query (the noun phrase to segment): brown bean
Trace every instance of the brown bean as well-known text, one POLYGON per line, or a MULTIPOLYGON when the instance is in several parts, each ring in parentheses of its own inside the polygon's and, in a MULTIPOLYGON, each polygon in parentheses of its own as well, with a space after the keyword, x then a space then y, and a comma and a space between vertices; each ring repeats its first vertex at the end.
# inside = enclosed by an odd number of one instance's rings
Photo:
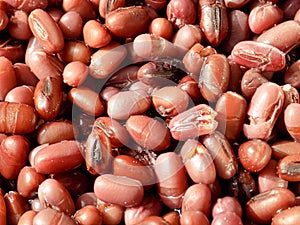
POLYGON ((42 210, 35 215, 32 225, 76 225, 76 222, 70 217, 63 213, 51 208, 46 208, 42 210))
POLYGON ((33 34, 38 40, 41 45, 45 50, 46 52, 51 53, 56 53, 62 50, 64 46, 64 39, 63 34, 58 25, 49 14, 45 11, 41 9, 35 9, 29 14, 28 19, 29 26, 33 34))
POLYGON ((289 224, 295 224, 299 223, 300 219, 299 215, 300 210, 300 206, 294 206, 283 210, 279 212, 272 218, 272 222, 271 225, 289 224))
POLYGON ((37 85, 34 92, 34 100, 35 108, 37 111, 40 117, 45 120, 52 120, 57 117, 59 113, 62 106, 63 97, 62 88, 62 83, 60 78, 52 77, 47 77, 40 80, 37 85))
POLYGON ((118 67, 122 62, 125 58, 127 54, 127 52, 126 48, 122 45, 116 42, 113 41, 109 43, 109 44, 93 53, 89 67, 91 75, 96 78, 106 78, 118 69, 118 67))
POLYGON ((92 205, 97 206, 97 198, 94 192, 86 192, 82 194, 76 199, 75 204, 77 210, 82 208, 88 205, 92 205))
POLYGON ((7 28, 10 35, 14 38, 21 40, 29 40, 32 35, 32 33, 29 26, 28 17, 28 13, 24 12, 26 11, 19 10, 15 10, 17 11, 14 11, 10 18, 10 20, 7 28))
POLYGON ((96 20, 90 20, 84 24, 83 31, 83 37, 85 42, 89 47, 94 48, 100 48, 105 46, 111 41, 112 37, 112 35, 106 25, 103 24, 96 20))
POLYGON ((229 225, 234 224, 239 225, 243 225, 242 219, 236 214, 233 212, 223 212, 221 213, 216 215, 213 219, 211 225, 229 225))
POLYGON ((235 197, 229 196, 225 196, 223 197, 217 199, 217 200, 212 207, 212 217, 214 218, 219 214, 225 212, 232 212, 236 214, 237 216, 242 217, 243 212, 241 204, 237 198, 235 197))
POLYGON ((48 0, 42 0, 37 2, 23 1, 5 0, 3 1, 5 2, 11 6, 20 10, 27 11, 25 12, 30 12, 34 10, 35 9, 39 8, 44 9, 48 6, 48 0))
POLYGON ((63 120, 65 121, 53 121, 45 123, 39 126, 37 132, 37 143, 41 145, 47 143, 51 144, 59 142, 65 140, 73 140, 75 139, 74 134, 74 128, 72 122, 67 120, 63 120))
POLYGON ((0 31, 4 30, 7 26, 9 22, 9 18, 7 14, 4 10, 0 9, 0 22, 1 20, 0 27, 0 31))
POLYGON ((31 86, 23 85, 24 86, 19 86, 14 88, 8 92, 6 96, 4 101, 11 102, 21 103, 29 105, 33 107, 34 107, 34 102, 33 98, 34 92, 35 87, 31 86))
POLYGON ((216 177, 216 170, 213 161, 210 154, 206 148, 199 142, 195 140, 191 139, 188 139, 183 145, 180 151, 180 156, 181 156, 186 169, 188 174, 192 180, 196 183, 212 184, 215 181, 216 177))
POLYGON ((32 210, 28 210, 30 211, 25 211, 27 212, 23 213, 18 222, 18 225, 31 225, 33 224, 33 220, 35 216, 38 212, 32 210))
POLYGON ((92 225, 96 224, 101 225, 102 223, 102 216, 100 212, 97 208, 96 206, 88 205, 78 210, 74 215, 74 220, 78 222, 79 224, 84 225, 92 225))
POLYGON ((217 122, 215 119, 216 113, 210 106, 203 104, 199 104, 179 114, 170 120, 169 127, 173 138, 177 140, 185 140, 207 134, 213 132, 217 127, 217 122))
POLYGON ((298 103, 290 103, 284 111, 284 122, 287 130, 292 137, 296 142, 299 142, 300 140, 299 131, 299 126, 300 118, 298 118, 298 112, 300 109, 300 104, 298 103))
POLYGON ((17 85, 19 86, 24 85, 32 86, 35 87, 39 80, 35 75, 30 69, 30 68, 27 64, 23 63, 16 63, 13 65, 17 81, 17 85))
POLYGON ((161 17, 160 18, 156 18, 150 22, 148 30, 149 33, 158 35, 168 40, 172 37, 173 31, 173 27, 171 22, 165 18, 161 17))
POLYGON ((232 59, 237 63, 246 67, 251 68, 255 68, 259 69, 263 71, 272 71, 274 72, 282 70, 286 64, 285 56, 283 52, 277 48, 269 44, 264 43, 255 41, 241 41, 235 45, 231 53, 232 59))
POLYGON ((173 225, 180 225, 180 218, 179 213, 175 211, 171 211, 171 212, 164 214, 162 217, 164 220, 173 225))
POLYGON ((84 24, 83 26, 83 21, 79 13, 75 11, 69 11, 62 15, 59 19, 58 24, 63 34, 64 38, 68 38, 79 39, 82 35, 82 31, 84 24))
POLYGON ((261 193, 255 196, 248 201, 245 207, 245 215, 250 219, 255 222, 260 223, 270 223, 272 219, 272 218, 276 213, 278 210, 282 210, 286 208, 294 206, 296 203, 296 199, 294 194, 289 190, 285 188, 275 188, 271 190, 266 192, 261 193), (266 209, 266 205, 268 206, 268 210, 264 210, 266 209))
POLYGON ((219 97, 227 90, 229 82, 230 76, 230 69, 228 61, 225 55, 221 54, 214 54, 207 56, 201 68, 199 78, 199 82, 198 82, 201 94, 207 101, 212 102, 216 102, 219 97))
POLYGON ((284 75, 284 82, 287 84, 289 84, 296 88, 299 88, 300 86, 300 84, 298 80, 298 77, 300 69, 300 60, 298 60, 292 64, 286 71, 284 75))
POLYGON ((2 194, 2 190, 1 188, 0 195, 0 220, 2 221, 3 225, 6 224, 6 207, 4 197, 2 194))
POLYGON ((83 158, 81 152, 83 148, 79 142, 71 140, 69 141, 64 141, 52 144, 51 145, 47 144, 42 145, 35 148, 30 152, 29 159, 31 166, 35 168, 35 170, 39 173, 47 174, 63 172, 71 169, 76 168, 82 164, 83 158))
POLYGON ((176 208, 180 208, 182 203, 182 198, 185 192, 188 187, 186 172, 180 156, 173 152, 167 152, 159 155, 156 160, 154 166, 155 171, 157 178, 158 193, 163 203, 167 206, 172 209, 176 208))
POLYGON ((288 155, 300 154, 300 143, 289 140, 280 140, 272 144, 272 156, 276 159, 278 160, 283 158, 288 155))
POLYGON ((122 68, 111 76, 106 82, 107 87, 110 87, 123 88, 131 84, 136 81, 137 81, 137 74, 140 67, 134 65, 130 65, 123 68, 122 68))
POLYGON ((277 172, 279 177, 285 180, 290 181, 300 181, 300 176, 298 172, 298 168, 300 159, 300 154, 293 154, 295 155, 290 155, 286 156, 279 161, 277 168, 277 172))
POLYGON ((75 206, 70 194, 67 190, 64 185, 57 181, 58 180, 48 178, 48 179, 44 180, 39 186, 38 191, 38 195, 39 199, 42 203, 44 206, 48 206, 58 211, 63 212, 69 215, 73 214, 75 211, 75 206))
POLYGON ((17 83, 17 82, 13 66, 11 61, 5 57, 1 56, 0 59, 0 101, 4 101, 5 97, 9 91, 15 87, 16 87, 17 83))
POLYGON ((208 225, 210 224, 208 219, 203 212, 199 211, 187 211, 183 213, 180 219, 180 224, 183 225, 191 225, 199 223, 203 225, 208 225))
POLYGON ((239 8, 243 6, 249 2, 249 0, 224 0, 225 6, 229 8, 239 8))
POLYGON ((0 168, 1 175, 7 179, 15 179, 18 177, 19 173, 22 168, 26 163, 30 145, 29 141, 26 137, 19 135, 13 135, 6 138, 1 142, 0 153, 1 157, 0 168))
POLYGON ((36 112, 34 108, 26 104, 19 103, 5 102, 0 102, 0 112, 1 118, 5 118, 1 121, 0 126, 0 132, 4 133, 13 134, 27 134, 33 132, 37 123, 38 118, 36 112))
POLYGON ((68 98, 72 103, 76 105, 85 112, 90 115, 99 116, 104 112, 104 107, 101 101, 99 94, 96 92, 87 87, 81 86, 80 87, 74 88, 71 89, 68 94, 68 98))
POLYGON ((271 82, 267 82, 258 87, 254 94, 252 98, 247 112, 250 124, 244 124, 243 130, 245 135, 248 139, 257 138, 266 139, 271 135, 274 125, 282 109, 283 105, 284 95, 282 89, 276 84, 271 82))
POLYGON ((110 174, 104 174, 96 178, 94 185, 94 191, 97 197, 101 200, 111 203, 117 204, 126 207, 130 207, 138 205, 141 203, 144 196, 144 191, 141 182, 137 180, 123 176, 119 176, 110 174))
POLYGON ((216 120, 218 121, 218 130, 224 133, 227 138, 230 142, 238 140, 239 137, 242 130, 247 108, 247 104, 246 100, 242 96, 235 92, 228 91, 220 96, 216 103, 215 107, 215 111, 217 112, 216 120))
POLYGON ((134 37, 140 34, 145 32, 147 30, 150 20, 149 16, 147 12, 143 7, 139 6, 131 6, 127 7, 121 7, 106 14, 105 19, 105 23, 107 27, 111 32, 114 36, 126 38, 124 37, 134 37))
POLYGON ((180 80, 177 86, 181 89, 187 93, 193 102, 194 104, 198 104, 201 102, 202 98, 203 97, 199 95, 199 91, 198 84, 195 79, 191 76, 190 75, 186 75, 180 80))
POLYGON ((124 208, 121 206, 117 204, 110 203, 104 202, 98 199, 97 200, 97 207, 100 211, 103 217, 103 224, 107 224, 116 225, 120 224, 123 218, 124 214, 124 208))
POLYGON ((91 2, 92 1, 86 0, 62 0, 62 8, 65 12, 74 11, 80 14, 80 15, 84 21, 86 21, 90 19, 95 19, 96 17, 96 11, 91 2))
POLYGON ((99 3, 98 10, 99 8, 99 13, 102 18, 105 18, 108 13, 118 8, 125 6, 125 0, 118 0, 114 1, 104 0, 100 0, 99 3))

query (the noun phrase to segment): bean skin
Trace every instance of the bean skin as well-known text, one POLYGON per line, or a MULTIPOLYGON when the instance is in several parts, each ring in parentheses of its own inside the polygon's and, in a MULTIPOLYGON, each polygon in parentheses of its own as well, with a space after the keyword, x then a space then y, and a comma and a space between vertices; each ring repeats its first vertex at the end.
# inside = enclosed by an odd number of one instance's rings
POLYGON ((242 209, 241 203, 239 202, 237 198, 230 196, 225 196, 221 198, 218 198, 217 200, 212 207, 212 216, 213 218, 217 216, 219 214, 225 212, 234 212, 237 216, 242 217, 243 212, 242 209))
POLYGON ((10 134, 26 134, 30 133, 34 130, 37 123, 38 117, 36 112, 34 108, 26 104, 19 103, 1 102, 0 103, 0 117, 6 119, 1 120, 0 127, 0 132, 10 134))
POLYGON ((76 222, 71 218, 65 214, 54 209, 50 208, 46 208, 37 213, 38 214, 34 217, 32 225, 76 225, 76 222))
POLYGON ((263 71, 273 71, 273 72, 281 70, 285 67, 286 63, 285 56, 283 52, 277 48, 271 45, 260 42, 252 41, 241 41, 235 45, 231 53, 232 59, 237 63, 246 67, 251 68, 257 68, 263 71))
POLYGON ((100 211, 102 215, 103 219, 103 224, 107 224, 116 225, 120 224, 124 215, 124 207, 117 204, 109 203, 103 201, 99 199, 97 199, 97 207, 100 211))
POLYGON ((11 102, 15 102, 27 104, 33 107, 34 107, 34 99, 33 101, 34 91, 35 87, 31 86, 23 85, 24 86, 19 86, 14 88, 8 92, 6 96, 4 101, 11 102))
POLYGON ((26 12, 30 12, 34 10, 35 9, 39 8, 44 9, 48 6, 48 0, 42 0, 37 2, 23 1, 5 0, 3 1, 15 8, 22 10, 26 12))
POLYGON ((205 225, 209 225, 210 223, 208 219, 203 212, 199 211, 189 211, 182 213, 180 220, 180 224, 183 225, 191 225, 199 223, 200 224, 205 225))
POLYGON ((285 180, 294 182, 295 181, 300 181, 300 174, 298 173, 298 169, 300 158, 300 154, 294 154, 296 155, 292 155, 286 156, 280 160, 278 164, 277 171, 279 177, 285 180))
POLYGON ((233 224, 238 225, 243 225, 242 219, 236 214, 233 212, 224 212, 215 216, 212 221, 211 225, 229 225, 233 224))
POLYGON ((32 35, 28 22, 28 13, 25 12, 21 10, 18 10, 14 11, 12 16, 10 17, 10 21, 8 25, 8 30, 10 35, 15 38, 21 40, 29 40, 32 35))
POLYGON ((101 225, 102 223, 102 216, 99 210, 98 210, 96 206, 89 205, 82 208, 77 211, 76 212, 74 215, 74 220, 78 222, 79 224, 84 225, 91 225, 96 224, 101 225))
POLYGON ((84 21, 86 21, 90 19, 95 19, 96 17, 96 12, 90 0, 62 0, 62 8, 65 12, 74 11, 75 11, 80 14, 80 15, 84 21))
POLYGON ((105 174, 96 178, 94 185, 94 191, 97 197, 101 200, 122 206, 126 207, 130 207, 138 205, 141 203, 144 196, 144 190, 141 182, 137 180, 123 176, 119 176, 110 174, 105 174))
POLYGON ((72 39, 80 38, 82 35, 83 21, 79 13, 78 13, 74 11, 71 11, 67 12, 60 17, 58 22, 57 22, 65 38, 74 38, 72 39))
POLYGON ((288 105, 284 112, 284 120, 287 130, 292 137, 296 142, 299 142, 300 140, 299 131, 298 131, 300 123, 300 118, 298 117, 300 108, 300 104, 298 103, 292 103, 288 105))
POLYGON ((28 210, 30 211, 25 211, 27 212, 23 213, 18 222, 18 225, 31 225, 33 224, 33 220, 35 216, 38 212, 32 210, 28 210))
POLYGON ((290 140, 281 140, 272 144, 272 157, 278 160, 283 158, 288 155, 300 154, 300 143, 290 140))
POLYGON ((17 82, 13 66, 12 62, 10 60, 3 56, 1 56, 0 59, 0 101, 4 101, 5 97, 9 91, 15 87, 16 87, 17 83, 17 82))
POLYGON ((272 222, 271 225, 291 224, 298 224, 300 220, 300 206, 295 206, 283 210, 278 213, 272 218, 272 222))

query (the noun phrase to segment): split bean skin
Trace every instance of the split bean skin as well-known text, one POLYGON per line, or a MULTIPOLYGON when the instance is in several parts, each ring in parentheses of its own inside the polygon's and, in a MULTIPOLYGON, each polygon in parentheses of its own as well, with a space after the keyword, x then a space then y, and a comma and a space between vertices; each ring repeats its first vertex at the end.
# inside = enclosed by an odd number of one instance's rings
POLYGON ((300 6, 298 0, 147 0, 143 1, 107 0, 2 0, 0 4, 0 225, 105 225, 141 225, 145 224, 184 225, 198 224, 209 225, 300 224, 299 213, 300 178, 298 166, 300 159, 298 127, 299 88, 300 6))

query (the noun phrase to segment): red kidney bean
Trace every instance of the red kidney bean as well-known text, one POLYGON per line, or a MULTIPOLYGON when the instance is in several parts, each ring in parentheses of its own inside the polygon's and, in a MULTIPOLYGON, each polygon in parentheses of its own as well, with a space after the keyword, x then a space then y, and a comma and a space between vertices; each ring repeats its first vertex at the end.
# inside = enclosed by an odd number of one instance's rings
POLYGON ((40 183, 42 183, 45 179, 45 175, 36 172, 36 170, 32 167, 28 166, 24 166, 20 171, 18 175, 17 182, 17 190, 19 194, 25 198, 30 198, 36 195, 37 193, 38 187, 40 183))
MULTIPOLYGON (((226 37, 222 43, 223 48, 228 52, 230 52, 237 43, 248 39, 250 35, 250 30, 248 22, 248 14, 247 14, 240 10, 236 9, 237 10, 232 10, 228 15, 228 25, 229 29, 228 33, 226 37)), ((226 0, 225 3, 226 5, 226 0)))
POLYGON ((42 0, 37 2, 23 1, 25 0, 20 1, 8 0, 4 0, 4 2, 5 2, 11 6, 17 9, 22 10, 27 12, 31 12, 33 10, 38 8, 45 9, 48 5, 48 0, 42 0))
POLYGON ((284 83, 289 84, 296 88, 299 88, 300 86, 300 84, 298 80, 298 76, 300 69, 300 60, 298 60, 292 64, 286 71, 284 75, 284 83))
POLYGON ((119 176, 110 174, 104 174, 96 178, 94 185, 94 191, 97 197, 98 198, 103 201, 120 205, 126 207, 130 207, 138 205, 141 203, 144 196, 144 192, 142 184, 140 181, 127 177, 123 176, 119 176))
POLYGON ((119 120, 124 120, 128 118, 132 115, 139 114, 141 114, 145 112, 150 108, 151 104, 151 99, 149 95, 149 94, 144 91, 121 91, 110 98, 107 103, 107 113, 111 118, 119 120))
POLYGON ((180 46, 173 45, 172 43, 162 37, 159 36, 155 34, 149 34, 145 33, 147 34, 141 34, 134 38, 133 45, 133 49, 137 56, 138 56, 144 59, 151 60, 155 60, 161 58, 167 57, 176 58, 180 58, 184 56, 186 52, 186 49, 185 49, 180 46))
POLYGON ((271 82, 267 82, 258 87, 253 96, 249 105, 247 114, 250 122, 250 124, 244 124, 243 128, 245 136, 249 139, 254 138, 258 138, 265 139, 270 136, 273 129, 275 123, 282 109, 283 105, 284 95, 282 89, 276 84, 271 82))
POLYGON ((133 179, 139 180, 143 185, 145 189, 152 186, 156 181, 155 175, 152 167, 148 166, 144 164, 140 161, 131 156, 127 155, 119 155, 114 158, 113 165, 113 174, 115 175, 122 176, 126 176, 133 179))
POLYGON ((299 35, 300 31, 300 24, 296 22, 298 21, 289 20, 278 24, 275 26, 267 30, 257 37, 257 41, 265 43, 273 46, 286 53, 300 45, 300 39, 299 35), (282 36, 282 39, 277 37, 282 36), (290 35, 284 35, 288 33, 290 35))
POLYGON ((63 184, 54 179, 49 179, 49 178, 45 180, 39 185, 38 191, 38 195, 39 199, 43 205, 54 209, 61 212, 65 213, 68 215, 74 214, 75 210, 75 206, 70 194, 63 184))
POLYGON ((217 200, 212 207, 212 217, 214 218, 218 215, 225 212, 232 212, 236 214, 237 216, 241 218, 243 213, 241 204, 237 198, 235 197, 229 196, 225 196, 221 198, 218 198, 217 200))
POLYGON ((15 74, 17 81, 17 86, 26 85, 30 86, 34 86, 35 87, 38 82, 38 79, 30 69, 30 68, 27 64, 23 63, 15 63, 13 66, 15 73, 15 74))
POLYGON ((93 6, 90 0, 62 0, 62 8, 65 12, 74 11, 80 14, 80 15, 84 21, 86 21, 90 19, 95 19, 96 17, 96 11, 93 6))
POLYGON ((65 120, 63 121, 53 121, 42 124, 38 127, 37 134, 37 141, 40 145, 48 143, 51 144, 59 142, 65 140, 73 140, 75 139, 74 135, 75 131, 75 127, 73 127, 73 125, 71 121, 65 120))
POLYGON ((295 224, 299 223, 300 219, 299 215, 300 210, 300 206, 295 206, 282 210, 276 214, 275 215, 272 219, 272 223, 270 224, 275 225, 286 224, 290 223, 291 224, 295 224))
POLYGON ((114 10, 105 15, 105 23, 107 27, 111 32, 114 36, 126 38, 124 37, 134 37, 146 31, 149 24, 150 20, 149 16, 147 12, 143 7, 139 6, 131 6, 127 7, 121 7, 114 10))
POLYGON ((199 1, 199 7, 198 5, 199 11, 198 18, 200 22, 200 26, 203 31, 208 42, 213 46, 218 46, 221 42, 226 36, 228 32, 228 18, 225 5, 223 0, 207 0, 203 1, 199 1))
POLYGON ((285 180, 290 181, 300 181, 300 177, 298 173, 298 166, 300 159, 300 154, 293 154, 295 155, 290 155, 286 156, 283 158, 278 162, 277 171, 279 177, 285 180))
POLYGON ((68 95, 68 99, 74 104, 76 105, 85 112, 90 115, 99 116, 103 113, 104 109, 104 107, 101 101, 100 97, 98 93, 92 90, 87 87, 81 86, 82 87, 73 88, 69 91, 68 95))
POLYGON ((201 137, 201 141, 210 153, 215 165, 216 171, 218 176, 224 179, 228 179, 233 177, 237 171, 238 170, 238 166, 237 162, 236 157, 232 148, 226 137, 221 133, 219 131, 215 131, 210 134, 205 135, 201 137))
POLYGON ((35 37, 36 37, 43 48, 44 48, 46 52, 51 53, 56 53, 62 50, 64 46, 64 39, 63 34, 58 25, 49 14, 45 11, 41 9, 35 9, 30 13, 28 17, 28 21, 30 29, 35 37))
POLYGON ((268 143, 264 141, 257 139, 253 140, 250 140, 242 143, 239 147, 238 152, 239 160, 243 167, 250 172, 257 172, 263 169, 269 162, 271 158, 272 152, 272 150, 268 143))
POLYGON ((2 221, 3 225, 6 224, 6 207, 4 197, 2 194, 2 190, 1 188, 0 195, 0 220, 2 221))
POLYGON ((106 25, 103 24, 96 20, 90 20, 86 22, 83 27, 83 37, 86 44, 92 48, 100 48, 105 46, 111 41, 112 37, 112 35, 106 25))
POLYGON ((234 224, 239 225, 243 225, 242 219, 235 213, 233 212, 223 212, 221 213, 216 215, 213 219, 211 225, 229 225, 234 224))
POLYGON ((13 66, 11 61, 5 57, 1 56, 0 59, 0 101, 4 101, 5 97, 9 91, 15 87, 16 87, 17 83, 17 82, 13 66))
POLYGON ((166 9, 166 13, 168 20, 172 22, 172 23, 175 28, 179 28, 185 25, 186 24, 193 24, 196 20, 196 8, 194 2, 191 0, 184 1, 176 0, 172 0, 168 2, 166 9))
POLYGON ((4 195, 4 199, 6 207, 6 216, 7 224, 16 225, 17 225, 19 220, 23 213, 24 213, 29 210, 29 206, 27 202, 25 200, 18 192, 14 191, 9 191, 4 195))
POLYGON ((6 137, 1 143, 0 152, 1 157, 0 170, 0 171, 3 177, 7 179, 15 179, 17 178, 19 173, 23 166, 25 166, 30 146, 29 140, 25 137, 20 135, 14 135, 6 137))
POLYGON ((86 64, 89 64, 91 59, 92 51, 88 46, 86 46, 84 42, 79 40, 68 40, 70 41, 65 41, 64 49, 60 52, 57 55, 60 60, 65 63, 69 63, 75 61, 79 61, 86 64))
POLYGON ((172 152, 167 152, 159 155, 156 160, 154 166, 155 171, 157 178, 158 193, 163 203, 167 206, 172 209, 176 208, 180 208, 182 203, 182 198, 185 192, 188 187, 186 172, 182 161, 180 157, 176 153, 172 152))
POLYGON ((160 36, 168 40, 172 37, 173 33, 173 27, 171 22, 165 18, 161 17, 160 18, 156 18, 151 21, 149 25, 148 32, 151 34, 155 34, 160 36))
POLYGON ((169 126, 172 137, 177 140, 185 140, 207 134, 213 132, 217 127, 217 121, 215 120, 216 112, 209 106, 205 104, 199 104, 179 114, 170 120, 169 126))
POLYGON ((97 208, 96 206, 88 205, 78 210, 74 215, 74 220, 80 224, 83 225, 89 225, 98 224, 102 224, 102 216, 100 212, 97 208))
POLYGON ((75 11, 69 11, 62 15, 59 19, 58 24, 63 34, 64 38, 69 38, 78 39, 82 36, 82 32, 83 26, 84 26, 83 21, 79 13, 75 11))
POLYGON ((96 129, 100 131, 101 132, 105 133, 106 136, 109 137, 112 147, 112 148, 116 148, 121 147, 125 145, 129 142, 129 138, 130 138, 129 134, 125 127, 120 123, 118 121, 108 117, 99 117, 95 120, 94 125, 94 129, 96 129))
POLYGON ((4 133, 13 134, 27 134, 33 132, 37 123, 38 118, 36 112, 34 108, 26 104, 9 102, 0 102, 0 112, 1 118, 5 118, 1 121, 0 126, 0 132, 4 133))
POLYGON ((33 98, 34 92, 35 87, 31 86, 23 85, 24 86, 20 86, 16 87, 9 91, 5 97, 4 101, 11 102, 21 103, 29 105, 33 107, 34 107, 34 102, 33 98))
POLYGON ((15 10, 17 11, 13 11, 13 13, 10 17, 9 23, 7 28, 10 35, 14 38, 21 40, 28 40, 32 35, 28 22, 28 13, 24 12, 26 11, 19 10, 15 10))
POLYGON ((267 2, 254 8, 250 11, 249 18, 249 26, 252 32, 258 34, 259 34, 275 25, 280 23, 283 18, 283 11, 276 5, 271 2, 267 2), (267 20, 265 19, 268 18, 267 20))
POLYGON ((296 142, 299 142, 300 140, 299 132, 298 129, 300 120, 299 120, 300 118, 298 118, 298 112, 300 109, 300 104, 298 103, 292 103, 288 105, 284 111, 284 121, 286 128, 288 132, 296 142))
POLYGON ((121 206, 117 204, 107 203, 102 201, 98 199, 97 202, 97 207, 100 211, 102 215, 103 219, 103 224, 107 224, 116 225, 120 224, 123 218, 124 214, 124 208, 121 206))
POLYGON ((76 225, 76 222, 70 217, 62 212, 60 212, 54 209, 50 208, 45 208, 36 214, 33 220, 33 221, 32 225, 76 225))
POLYGON ((274 188, 278 187, 287 188, 288 186, 288 181, 285 180, 279 177, 277 173, 277 169, 278 163, 276 160, 272 159, 271 159, 267 165, 266 167, 259 172, 258 177, 258 185, 259 191, 260 193, 271 190, 274 188))
POLYGON ((200 91, 202 95, 207 101, 212 102, 216 102, 217 98, 218 98, 227 90, 230 76, 230 69, 228 61, 225 55, 221 54, 214 54, 207 56, 201 68, 199 78, 199 85, 200 91))
POLYGON ((300 154, 300 143, 289 140, 281 140, 272 144, 272 157, 278 160, 283 158, 288 155, 300 154))
POLYGON ((197 184, 194 184, 189 187, 186 191, 183 198, 182 205, 181 209, 182 213, 189 211, 199 211, 203 212, 206 216, 209 216, 211 207, 211 192, 209 188, 206 184, 202 184, 201 183, 197 184))
POLYGON ((127 52, 126 48, 122 45, 116 42, 113 41, 109 43, 109 44, 93 53, 89 67, 90 73, 93 77, 98 78, 105 78, 112 74, 122 62, 125 58, 127 54, 127 52))
POLYGON ((161 116, 168 117, 173 117, 187 109, 189 101, 189 97, 188 94, 179 88, 175 86, 165 86, 167 87, 163 87, 156 91, 152 94, 152 101, 154 106, 156 110, 161 116))
POLYGON ((247 203, 245 207, 245 215, 251 220, 258 223, 270 223, 272 219, 272 218, 276 213, 278 210, 282 210, 286 208, 294 206, 296 203, 296 199, 294 194, 289 190, 285 188, 275 188, 271 190, 266 192, 261 193, 251 198, 247 203), (266 206, 268 206, 268 210, 266 210, 266 206))
POLYGON ((277 48, 269 44, 264 43, 255 41, 241 41, 235 45, 231 53, 232 59, 237 63, 246 67, 251 68, 257 68, 263 71, 278 71, 284 68, 286 64, 285 56, 283 52, 277 48))
POLYGON ((37 84, 34 93, 34 102, 35 108, 37 111, 39 115, 39 117, 45 120, 52 120, 57 117, 60 111, 62 104, 63 97, 62 88, 62 83, 60 78, 52 77, 48 77, 41 79, 37 84))
POLYGON ((129 133, 136 143, 140 145, 144 148, 149 149, 155 151, 159 151, 167 149, 170 145, 171 136, 169 131, 165 124, 153 118, 143 115, 134 115, 130 116, 126 122, 126 127, 129 133))
POLYGON ((180 224, 183 225, 190 225, 199 223, 200 224, 205 225, 209 225, 210 223, 208 219, 203 212, 199 211, 187 211, 183 213, 180 219, 180 224))
POLYGON ((25 211, 27 212, 23 213, 18 222, 18 225, 31 225, 33 224, 33 220, 35 216, 38 212, 32 211, 34 210, 28 210, 30 211, 25 211))
POLYGON ((190 24, 186 24, 181 27, 178 30, 174 35, 172 38, 172 43, 186 49, 189 49, 196 44, 202 43, 202 42, 204 39, 204 35, 202 31, 198 25, 190 24))
POLYGON ((242 130, 247 108, 247 103, 245 99, 240 95, 238 93, 229 91, 221 95, 217 101, 215 106, 215 110, 217 113, 216 119, 218 122, 218 130, 224 133, 229 141, 236 141, 239 137, 242 130))
POLYGON ((81 144, 76 141, 71 140, 69 141, 66 140, 61 142, 55 143, 50 145, 48 144, 41 145, 35 148, 30 152, 29 159, 31 166, 35 168, 35 170, 39 173, 47 174, 63 172, 72 169, 79 167, 83 163, 83 158, 81 152, 83 148, 81 144))
POLYGON ((186 169, 189 176, 194 182, 194 183, 198 183, 211 184, 215 181, 216 177, 216 170, 213 161, 210 154, 206 148, 199 142, 195 140, 191 139, 188 139, 183 145, 180 151, 180 156, 181 156, 186 169))
POLYGON ((140 205, 138 206, 126 208, 124 214, 124 218, 125 224, 129 225, 133 225, 137 224, 142 221, 146 218, 152 216, 158 216, 161 212, 162 208, 162 204, 158 197, 156 195, 150 194, 151 195, 146 195, 140 205))

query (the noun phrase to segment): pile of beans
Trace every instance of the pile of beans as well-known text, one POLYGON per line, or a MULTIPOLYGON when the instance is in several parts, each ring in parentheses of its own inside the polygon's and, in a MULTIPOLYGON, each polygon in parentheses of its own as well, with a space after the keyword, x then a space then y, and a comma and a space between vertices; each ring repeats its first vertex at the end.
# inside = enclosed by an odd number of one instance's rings
POLYGON ((252 225, 261 224, 284 225, 300 224, 300 104, 299 99, 300 77, 300 0, 109 0, 0 0, 0 225, 115 225, 119 224, 134 225, 199 225, 252 225))

